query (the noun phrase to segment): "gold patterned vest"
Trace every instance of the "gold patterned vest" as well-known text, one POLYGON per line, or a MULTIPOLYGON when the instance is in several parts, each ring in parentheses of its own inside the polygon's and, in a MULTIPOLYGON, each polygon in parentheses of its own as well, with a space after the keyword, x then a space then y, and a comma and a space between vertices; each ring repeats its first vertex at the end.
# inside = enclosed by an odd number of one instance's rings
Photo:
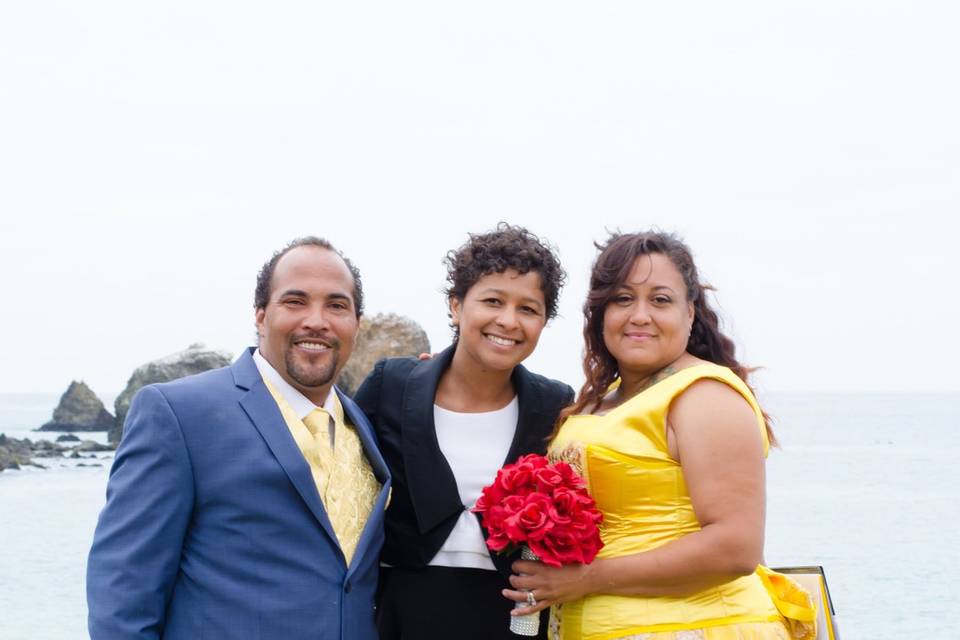
POLYGON ((354 427, 346 423, 342 406, 337 395, 333 394, 335 433, 334 444, 331 448, 328 429, 314 426, 311 418, 322 409, 315 410, 305 421, 298 416, 278 391, 264 378, 265 385, 277 403, 289 430, 310 468, 313 479, 348 566, 381 487, 363 451, 362 445, 354 427))

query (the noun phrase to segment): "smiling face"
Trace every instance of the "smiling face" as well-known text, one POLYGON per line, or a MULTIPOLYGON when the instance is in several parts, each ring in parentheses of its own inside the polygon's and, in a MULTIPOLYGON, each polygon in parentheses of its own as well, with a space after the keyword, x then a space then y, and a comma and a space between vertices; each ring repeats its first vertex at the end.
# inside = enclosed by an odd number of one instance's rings
POLYGON ((605 307, 603 321, 603 340, 607 349, 617 362, 621 376, 646 377, 672 363, 685 354, 694 315, 693 304, 687 301, 687 290, 681 275, 669 258, 659 253, 637 256, 626 280, 616 291, 605 307))
POLYGON ((512 268, 503 272, 483 276, 471 286, 462 301, 452 297, 450 304, 452 320, 459 332, 455 358, 486 371, 510 371, 533 352, 546 321, 546 305, 539 272, 532 271, 522 274, 512 268))
POLYGON ((256 324, 260 338, 259 347, 261 354, 285 380, 317 405, 324 402, 337 375, 351 353, 359 326, 353 297, 354 285, 353 278, 345 263, 334 251, 313 246, 302 246, 290 250, 277 263, 271 280, 270 295, 266 307, 256 310, 256 324))

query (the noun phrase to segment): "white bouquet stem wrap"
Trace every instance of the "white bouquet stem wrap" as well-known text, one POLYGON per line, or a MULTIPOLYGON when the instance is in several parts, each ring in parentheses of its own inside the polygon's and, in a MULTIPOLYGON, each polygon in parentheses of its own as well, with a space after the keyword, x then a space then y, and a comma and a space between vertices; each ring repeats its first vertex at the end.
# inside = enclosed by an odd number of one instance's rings
MULTIPOLYGON (((524 636, 535 636, 539 633, 540 617, 540 612, 521 616, 511 616, 510 625, 510 631, 514 634, 524 636)), ((521 552, 521 559, 528 560, 539 560, 539 558, 527 545, 523 545, 521 552)), ((520 608, 528 606, 526 602, 515 602, 514 609, 520 608)))

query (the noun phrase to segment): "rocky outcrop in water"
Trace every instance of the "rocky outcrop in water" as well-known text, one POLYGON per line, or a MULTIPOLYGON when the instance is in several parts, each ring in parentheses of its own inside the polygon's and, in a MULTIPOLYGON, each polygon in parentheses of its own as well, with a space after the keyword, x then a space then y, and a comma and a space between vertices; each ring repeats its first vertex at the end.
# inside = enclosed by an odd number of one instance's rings
POLYGON ((425 352, 430 353, 430 343, 424 330, 413 320, 394 314, 379 314, 370 318, 362 318, 356 344, 348 362, 341 371, 336 385, 348 395, 353 394, 379 359, 390 357, 415 356, 425 352))
POLYGON ((108 431, 113 425, 114 421, 113 417, 105 408, 102 402, 84 382, 73 381, 63 395, 54 411, 52 420, 40 427, 39 431, 108 431))
POLYGON ((18 469, 23 465, 31 463, 31 457, 32 451, 30 441, 26 439, 20 440, 13 438, 9 438, 4 434, 0 434, 0 471, 7 469, 18 469))
POLYGON ((0 434, 0 471, 7 469, 18 469, 24 466, 31 466, 41 468, 46 468, 59 460, 61 466, 71 466, 64 459, 88 459, 86 463, 75 464, 72 466, 103 466, 97 460, 103 457, 96 454, 113 451, 113 446, 101 444, 91 440, 85 440, 74 446, 66 446, 46 440, 37 440, 9 438, 4 434, 0 434), (42 464, 34 459, 46 459, 42 464))
POLYGON ((140 388, 149 384, 166 382, 190 375, 229 365, 232 357, 224 352, 207 349, 203 344, 193 344, 185 350, 140 366, 132 374, 125 389, 117 398, 114 406, 116 415, 116 419, 110 430, 108 438, 111 443, 115 444, 119 442, 122 434, 122 427, 132 398, 140 388))

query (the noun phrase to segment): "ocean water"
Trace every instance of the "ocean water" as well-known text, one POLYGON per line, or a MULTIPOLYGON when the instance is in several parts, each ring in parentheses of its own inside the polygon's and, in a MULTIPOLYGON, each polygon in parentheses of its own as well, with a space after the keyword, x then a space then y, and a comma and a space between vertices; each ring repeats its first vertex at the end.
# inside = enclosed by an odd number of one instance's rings
POLYGON ((768 465, 768 514, 766 554, 769 565, 815 564, 824 565, 843 640, 883 638, 959 638, 953 618, 960 609, 960 505, 960 464, 960 394, 871 394, 815 395, 783 394, 771 396, 768 407, 777 417, 782 448, 771 453, 768 465))
MULTIPOLYGON (((956 540, 960 524, 960 464, 960 394, 771 394, 763 403, 774 416, 781 448, 773 451, 768 462, 767 563, 772 566, 820 564, 825 568, 843 639, 959 638, 952 619, 960 608, 960 543, 956 540)), ((0 640, 66 640, 85 638, 84 565, 108 475, 109 454, 104 454, 103 468, 76 468, 71 461, 55 461, 46 469, 0 472, 0 640)), ((28 431, 48 419, 58 398, 54 395, 16 396, 0 394, 0 431, 12 437, 56 437, 28 431)))

